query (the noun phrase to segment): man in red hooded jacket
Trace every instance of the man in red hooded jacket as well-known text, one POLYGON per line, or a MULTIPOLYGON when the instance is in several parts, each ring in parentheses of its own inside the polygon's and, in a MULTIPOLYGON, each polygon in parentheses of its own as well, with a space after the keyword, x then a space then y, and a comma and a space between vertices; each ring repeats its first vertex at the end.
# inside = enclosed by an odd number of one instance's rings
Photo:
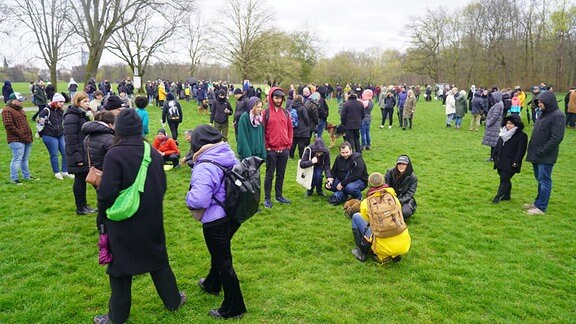
POLYGON ((288 160, 290 148, 292 144, 293 131, 291 118, 282 106, 285 96, 284 91, 278 87, 274 87, 269 91, 268 98, 269 105, 264 114, 265 141, 266 153, 266 171, 264 184, 265 198, 264 206, 267 208, 272 208, 271 196, 272 180, 276 170, 275 194, 276 201, 283 204, 290 204, 291 202, 282 195, 284 177, 288 160))

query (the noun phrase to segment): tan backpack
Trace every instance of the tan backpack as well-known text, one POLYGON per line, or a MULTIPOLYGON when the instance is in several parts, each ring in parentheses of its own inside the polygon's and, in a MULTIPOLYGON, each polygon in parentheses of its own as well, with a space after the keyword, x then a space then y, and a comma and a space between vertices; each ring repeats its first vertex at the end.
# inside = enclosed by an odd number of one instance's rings
POLYGON ((367 212, 369 219, 372 232, 376 237, 384 238, 399 235, 407 228, 403 216, 401 206, 397 198, 391 193, 384 189, 375 192, 367 198, 367 212))

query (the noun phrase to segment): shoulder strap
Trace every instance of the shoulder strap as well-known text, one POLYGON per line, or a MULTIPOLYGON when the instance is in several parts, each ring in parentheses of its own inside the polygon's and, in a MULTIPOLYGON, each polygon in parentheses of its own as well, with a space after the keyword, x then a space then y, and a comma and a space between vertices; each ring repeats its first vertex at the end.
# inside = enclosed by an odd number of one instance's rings
MULTIPOLYGON (((196 162, 196 164, 205 163, 210 163, 216 166, 221 169, 224 173, 221 180, 221 187, 224 182, 225 176, 226 178, 226 173, 228 170, 229 169, 225 167, 217 162, 216 162, 212 160, 203 160, 196 162)), ((225 210, 226 210, 224 203, 215 197, 214 192, 212 195, 212 199, 221 207, 225 210)))
POLYGON ((88 165, 89 169, 92 165, 91 164, 90 150, 89 143, 90 139, 90 135, 88 135, 86 136, 87 146, 87 150, 86 154, 87 153, 88 165))
POLYGON ((141 165, 138 172, 135 182, 136 183, 140 192, 144 192, 144 186, 146 178, 148 167, 151 161, 150 147, 150 143, 144 142, 144 153, 141 165))

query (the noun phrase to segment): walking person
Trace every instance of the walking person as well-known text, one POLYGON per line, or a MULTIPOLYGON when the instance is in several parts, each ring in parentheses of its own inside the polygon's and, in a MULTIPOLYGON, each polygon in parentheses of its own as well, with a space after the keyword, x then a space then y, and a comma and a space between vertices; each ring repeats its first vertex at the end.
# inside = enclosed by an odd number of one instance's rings
POLYGON ((461 90, 458 94, 456 98, 456 102, 455 107, 456 107, 454 116, 455 118, 455 129, 460 129, 462 124, 463 119, 468 109, 467 105, 466 92, 465 90, 461 90))
POLYGON ((88 96, 85 92, 79 91, 72 100, 72 105, 69 106, 63 117, 66 157, 69 173, 74 175, 73 191, 75 200, 77 215, 85 215, 97 212, 97 210, 92 208, 87 204, 86 193, 86 184, 85 180, 89 170, 87 160, 87 155, 83 144, 85 136, 81 131, 83 124, 89 121, 92 114, 91 110, 89 106, 90 100, 88 96))
POLYGON ((31 176, 29 169, 29 159, 31 152, 33 138, 31 129, 26 119, 26 115, 23 109, 23 104, 24 98, 19 92, 12 92, 8 97, 7 103, 5 107, 2 111, 2 120, 6 131, 7 141, 12 153, 12 159, 10 163, 10 182, 17 185, 23 184, 19 179, 19 171, 21 171, 22 175, 25 180, 31 180, 36 178, 31 176))
POLYGON ((179 102, 175 100, 173 95, 170 91, 166 96, 166 100, 163 105, 162 116, 162 123, 163 125, 167 122, 171 132, 173 140, 178 144, 178 128, 179 124, 183 121, 183 115, 181 106, 179 102))
POLYGON ((198 163, 204 161, 213 161, 225 167, 232 167, 238 162, 228 143, 223 141, 223 136, 220 131, 211 126, 201 124, 191 133, 194 168, 190 181, 190 189, 187 194, 186 199, 187 206, 194 218, 202 223, 202 228, 205 242, 211 257, 210 268, 208 275, 200 279, 197 285, 208 294, 218 295, 220 291, 224 290, 224 299, 219 307, 208 311, 211 317, 223 319, 230 318, 241 318, 247 312, 237 275, 234 269, 231 248, 231 241, 240 224, 228 217, 223 208, 217 201, 225 201, 226 190, 222 184, 224 173, 219 167, 211 163, 198 163))
POLYGON ((211 105, 210 124, 213 124, 215 128, 219 130, 222 134, 224 138, 224 141, 228 141, 229 117, 233 114, 233 110, 226 96, 226 91, 227 90, 223 89, 218 90, 216 98, 211 105))
MULTIPOLYGON (((394 108, 396 104, 396 100, 393 93, 390 91, 385 92, 385 96, 381 99, 379 104, 381 108, 382 116, 382 121, 380 126, 380 130, 384 128, 386 119, 390 120, 389 121, 388 129, 392 129, 394 108)), ((381 96, 383 95, 382 93, 381 96)))
POLYGON ((482 117, 484 100, 482 98, 482 94, 480 90, 479 91, 474 92, 472 100, 471 99, 470 110, 472 115, 472 119, 471 119, 469 131, 479 132, 480 122, 482 117))
POLYGON ((97 193, 99 212, 97 218, 98 230, 101 236, 106 236, 108 240, 108 249, 113 254, 106 271, 109 277, 111 292, 107 314, 94 316, 94 324, 125 323, 129 317, 131 305, 131 288, 134 275, 150 273, 157 292, 166 307, 172 311, 179 309, 186 301, 186 295, 178 289, 177 283, 169 262, 166 246, 166 241, 163 223, 163 199, 167 186, 162 157, 151 148, 148 157, 150 161, 146 174, 138 208, 131 217, 120 221, 108 220, 107 210, 114 205, 121 191, 131 186, 136 179, 146 152, 144 145, 149 145, 142 140, 142 125, 139 117, 134 109, 124 109, 119 113, 115 122, 115 144, 107 153, 104 159, 104 165, 101 183, 97 193))
POLYGON ((448 91, 447 95, 445 97, 445 113, 447 117, 446 118, 446 127, 448 128, 452 127, 452 121, 453 121, 456 110, 456 101, 454 95, 456 94, 457 90, 456 88, 451 89, 453 90, 448 91))
POLYGON ((560 144, 563 140, 565 129, 565 117, 559 109, 557 101, 554 93, 550 91, 546 91, 538 95, 538 108, 540 112, 540 117, 535 121, 534 126, 528 146, 528 152, 526 161, 531 162, 533 167, 534 175, 538 183, 538 193, 533 203, 524 205, 527 214, 532 215, 543 215, 547 210, 552 189, 552 171, 558 157, 560 144))
POLYGON ((65 150, 65 143, 63 121, 63 110, 65 99, 61 94, 56 93, 48 107, 44 108, 38 115, 38 123, 43 126, 42 130, 39 133, 48 151, 50 158, 50 162, 52 170, 56 179, 61 180, 65 177, 70 178, 74 178, 74 176, 68 173, 68 168, 65 150), (59 152, 62 160, 61 167, 60 167, 58 159, 58 154, 59 152))
POLYGON ((502 127, 499 134, 499 140, 493 153, 494 167, 498 172, 500 179, 499 187, 496 195, 492 201, 495 205, 501 201, 506 201, 511 199, 511 194, 512 186, 511 179, 516 173, 520 173, 523 159, 526 152, 528 139, 527 135, 523 130, 524 126, 519 115, 516 114, 505 117, 502 123, 502 127))
POLYGON ((416 106, 417 100, 414 93, 412 89, 409 89, 403 112, 403 130, 406 130, 406 128, 412 129, 412 122, 416 106))

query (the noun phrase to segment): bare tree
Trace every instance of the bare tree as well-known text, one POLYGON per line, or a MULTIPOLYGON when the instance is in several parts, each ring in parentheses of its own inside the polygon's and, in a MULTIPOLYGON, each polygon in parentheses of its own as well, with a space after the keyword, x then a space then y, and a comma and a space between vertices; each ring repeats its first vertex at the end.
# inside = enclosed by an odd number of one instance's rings
POLYGON ((222 16, 223 25, 213 26, 212 34, 215 41, 212 45, 215 58, 224 60, 233 65, 238 71, 242 79, 248 79, 255 74, 257 65, 265 59, 266 49, 266 41, 259 41, 261 35, 271 28, 272 15, 268 6, 261 0, 227 0, 227 9, 222 12, 222 16))
POLYGON ((202 56, 203 58, 207 51, 208 38, 207 35, 202 28, 202 21, 199 15, 191 15, 189 19, 185 29, 184 28, 185 34, 183 37, 186 41, 188 45, 187 47, 188 53, 190 60, 190 69, 189 67, 190 76, 195 76, 196 73, 201 62, 202 56))
POLYGON ((69 45, 73 31, 67 23, 66 17, 69 10, 69 4, 68 0, 16 0, 17 5, 14 9, 26 18, 20 20, 34 35, 43 60, 50 72, 50 79, 53 85, 57 88, 57 68, 58 62, 64 58, 73 54, 69 45))
POLYGON ((136 18, 129 22, 124 21, 124 15, 120 19, 120 24, 124 26, 111 36, 108 48, 113 54, 127 63, 133 74, 137 68, 140 76, 144 76, 151 60, 155 58, 160 59, 162 54, 172 54, 175 46, 169 47, 165 46, 175 41, 176 31, 183 26, 184 17, 187 13, 189 8, 193 2, 177 0, 164 3, 161 10, 157 10, 151 6, 144 7, 137 13, 136 18))
POLYGON ((95 77, 102 55, 109 40, 112 35, 134 21, 140 13, 140 10, 148 6, 160 5, 153 0, 68 0, 75 15, 69 19, 70 23, 74 26, 75 33, 79 35, 88 48, 89 54, 84 82, 87 83, 90 78, 95 77))

